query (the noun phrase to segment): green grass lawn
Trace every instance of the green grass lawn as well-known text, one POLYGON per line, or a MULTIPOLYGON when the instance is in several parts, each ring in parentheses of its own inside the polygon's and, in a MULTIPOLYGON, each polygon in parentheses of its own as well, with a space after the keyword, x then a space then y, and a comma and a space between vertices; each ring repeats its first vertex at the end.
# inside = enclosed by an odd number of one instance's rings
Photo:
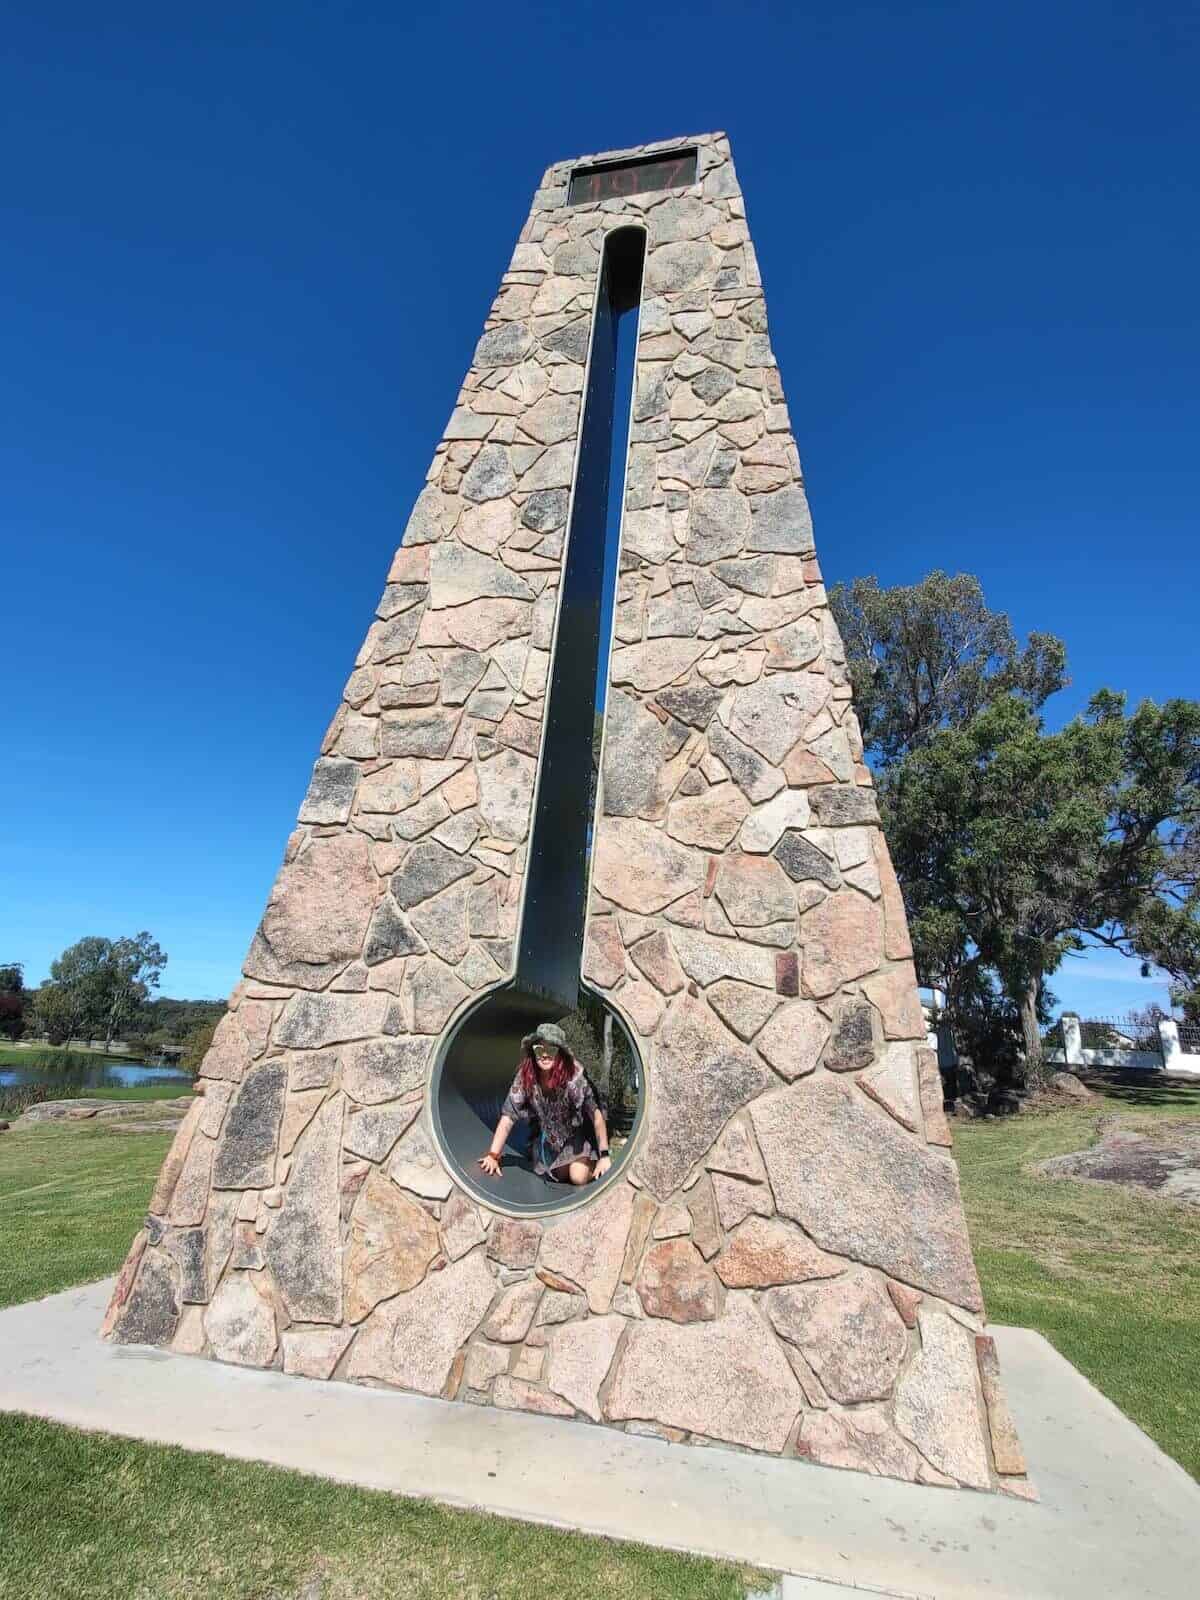
MULTIPOLYGON (((312 1479, 288 1471, 82 1432, 20 1416, 0 1415, 0 1598, 60 1600, 64 1592, 104 1600, 300 1600, 316 1578, 322 1600, 524 1600, 560 1591, 591 1600, 737 1600, 773 1581, 762 1572, 465 1513, 312 1479)), ((141 1219, 170 1135, 119 1135, 86 1123, 16 1128, 0 1137, 0 1305, 23 1301, 116 1272, 141 1219)))
POLYGON ((78 1045, 70 1047, 37 1044, 28 1046, 10 1045, 0 1046, 0 1067, 28 1065, 31 1059, 37 1057, 56 1058, 65 1062, 85 1061, 89 1064, 108 1061, 114 1064, 129 1063, 133 1061, 132 1057, 115 1053, 108 1055, 102 1050, 88 1050, 78 1045))
POLYGON ((81 1092, 82 1098, 124 1101, 147 1101, 174 1100, 191 1093, 190 1085, 180 1083, 131 1086, 86 1087, 81 1092))
POLYGON ((1200 1116, 1200 1088, 1182 1084, 1141 1087, 1108 1086, 1084 1109, 957 1126, 955 1141, 971 1235, 991 1321, 1035 1328, 1194 1476, 1200 1477, 1200 1389, 1196 1382, 1196 1353, 1200 1343, 1200 1211, 1114 1185, 1042 1178, 1029 1169, 1040 1160, 1090 1146, 1101 1116, 1114 1114, 1143 1129, 1167 1131, 1183 1122, 1195 1129, 1200 1116))
MULTIPOLYGON (((589 1600, 739 1597, 768 1581, 762 1574, 400 1500, 264 1467, 93 1435, 20 1417, 0 1417, 0 1597, 58 1600, 64 1589, 99 1600, 179 1600, 201 1593, 218 1600, 322 1600, 479 1600, 537 1596, 550 1588, 585 1592, 589 1600)), ((1087 1108, 956 1127, 955 1142, 972 1236, 991 1319, 1036 1328, 1194 1475, 1200 1475, 1200 1401, 1193 1360, 1200 1333, 1200 1213, 1143 1193, 1035 1175, 1034 1162, 1090 1144, 1101 1116, 1115 1112, 1150 1130, 1200 1120, 1200 1088, 1111 1086, 1087 1108)), ((116 1271, 142 1214, 169 1135, 117 1135, 91 1123, 16 1128, 0 1138, 0 1305, 24 1300, 116 1271)))
POLYGON ((0 1597, 58 1600, 66 1593, 102 1600, 294 1600, 319 1578, 319 1600, 536 1600, 547 1595, 579 1595, 591 1600, 737 1600, 772 1581, 761 1572, 439 1507, 330 1483, 273 1468, 87 1434, 26 1418, 0 1415, 0 1528, 0 1597))
POLYGON ((172 1135, 168 1134, 117 1134, 83 1123, 14 1125, 0 1140, 0 1306, 29 1300, 116 1272, 138 1227, 172 1135))
MULTIPOLYGON (((146 1102, 178 1099, 191 1094, 190 1084, 153 1084, 151 1085, 88 1087, 80 1089, 66 1089, 60 1094, 48 1094, 47 1099, 86 1099, 128 1102, 146 1102)), ((0 1087, 0 1102, 4 1097, 4 1090, 0 1087)), ((6 1115, 14 1115, 19 1113, 0 1113, 6 1115)))

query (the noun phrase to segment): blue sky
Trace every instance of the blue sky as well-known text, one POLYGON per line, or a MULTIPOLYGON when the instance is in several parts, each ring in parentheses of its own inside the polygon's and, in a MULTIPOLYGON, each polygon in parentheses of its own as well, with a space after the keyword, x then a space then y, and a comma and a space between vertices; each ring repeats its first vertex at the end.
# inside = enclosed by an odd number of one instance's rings
MULTIPOLYGON (((1062 721, 1104 683, 1138 698, 1200 693, 1195 661, 1200 212, 1196 196, 1198 13, 1172 4, 706 5, 505 6, 48 4, 7 9, 0 95, 6 163, 1 239, 0 481, 7 772, 0 794, 0 960, 21 959, 36 983, 60 948, 85 934, 151 930, 170 953, 163 993, 220 997, 233 985, 316 753, 541 169, 560 157, 718 127, 729 131, 766 283, 772 335, 791 405, 827 578, 912 582, 936 566, 978 573, 990 604, 1066 638, 1074 684, 1054 705, 1062 721)), ((1054 980, 1061 999, 1093 1014, 1164 997, 1117 956, 1097 955, 1054 980)))

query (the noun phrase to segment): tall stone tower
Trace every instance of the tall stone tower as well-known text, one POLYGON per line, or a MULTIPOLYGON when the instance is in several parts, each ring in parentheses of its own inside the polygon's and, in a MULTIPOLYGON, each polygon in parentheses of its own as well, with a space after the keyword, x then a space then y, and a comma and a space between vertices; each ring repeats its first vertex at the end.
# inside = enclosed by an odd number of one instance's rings
POLYGON ((881 832, 838 635, 828 609, 753 246, 726 138, 710 135, 554 165, 544 175, 316 765, 261 925, 112 1300, 108 1336, 316 1378, 367 1383, 779 1454, 934 1484, 1030 1491, 986 1336, 936 1068, 925 1042, 903 907, 881 832), (622 1060, 627 1104, 610 1176, 581 1189, 545 1184, 518 1145, 499 1180, 477 1168, 529 1026, 575 1012, 581 997, 609 1044, 596 1075, 622 1060), (628 432, 618 561, 604 555, 610 468, 628 432), (631 403, 620 403, 621 329, 637 329, 631 403), (593 722, 604 711, 599 799, 592 799, 593 722))

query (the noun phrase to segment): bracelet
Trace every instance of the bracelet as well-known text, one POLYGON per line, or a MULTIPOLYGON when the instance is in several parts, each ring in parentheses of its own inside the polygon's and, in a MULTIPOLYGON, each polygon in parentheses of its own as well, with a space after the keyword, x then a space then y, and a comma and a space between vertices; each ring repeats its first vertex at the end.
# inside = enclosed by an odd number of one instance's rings
POLYGON ((600 1149, 597 1155, 599 1159, 609 1158, 610 1152, 608 1148, 600 1149))

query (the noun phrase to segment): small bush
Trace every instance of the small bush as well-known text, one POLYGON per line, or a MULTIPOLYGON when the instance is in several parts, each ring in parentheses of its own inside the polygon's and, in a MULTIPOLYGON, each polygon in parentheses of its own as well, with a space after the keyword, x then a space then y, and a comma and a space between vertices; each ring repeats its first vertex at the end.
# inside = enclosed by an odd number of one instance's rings
POLYGON ((221 1017, 216 1017, 193 1028, 183 1039, 183 1052, 179 1062, 181 1068, 193 1076, 198 1073, 209 1048, 221 1017))
POLYGON ((0 1120, 11 1120, 17 1118, 33 1106, 53 1100, 78 1098, 84 1094, 84 1086, 79 1083, 65 1082, 52 1085, 35 1084, 0 1086, 0 1120))
POLYGON ((70 1075, 88 1071, 94 1068, 99 1058, 88 1052, 51 1048, 32 1050, 22 1056, 22 1065, 35 1072, 41 1073, 70 1075))

